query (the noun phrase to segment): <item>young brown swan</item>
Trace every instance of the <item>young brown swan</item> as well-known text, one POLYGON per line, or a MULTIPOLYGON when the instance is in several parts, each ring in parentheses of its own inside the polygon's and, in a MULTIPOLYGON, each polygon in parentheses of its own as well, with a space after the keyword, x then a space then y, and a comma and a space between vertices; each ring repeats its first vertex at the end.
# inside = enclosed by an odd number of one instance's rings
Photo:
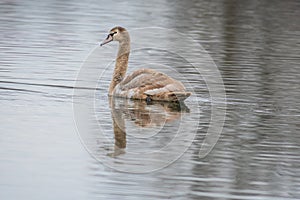
POLYGON ((184 85, 180 82, 170 77, 163 73, 150 69, 140 69, 125 77, 127 69, 130 50, 130 37, 128 31, 124 28, 120 27, 116 27, 111 29, 107 37, 101 44, 101 46, 108 43, 112 41, 119 41, 119 48, 112 80, 110 84, 109 91, 109 96, 114 96, 135 99, 140 99, 149 101, 153 100, 158 101, 183 101, 192 94, 186 91, 184 85))

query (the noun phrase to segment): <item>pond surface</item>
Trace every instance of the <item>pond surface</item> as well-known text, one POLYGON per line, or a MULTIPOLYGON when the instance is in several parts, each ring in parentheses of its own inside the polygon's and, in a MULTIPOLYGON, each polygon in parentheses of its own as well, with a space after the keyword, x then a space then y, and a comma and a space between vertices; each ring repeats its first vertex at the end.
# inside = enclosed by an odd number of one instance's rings
POLYGON ((300 199, 300 128, 299 124, 300 92, 300 22, 300 2, 295 0, 287 1, 195 1, 81 1, 0 1, 0 107, 1 111, 0 142, 0 199, 205 199, 300 199), (181 106, 154 103, 149 105, 141 102, 116 99, 112 101, 106 96, 113 68, 117 45, 112 43, 101 48, 96 45, 105 38, 109 30, 116 25, 124 26, 132 33, 133 51, 130 58, 129 72, 142 67, 156 68, 183 82, 194 94, 181 106), (211 61, 203 60, 202 49, 193 48, 195 44, 203 47, 215 62, 223 79, 227 100, 214 99, 206 83, 215 77, 205 77, 205 65, 208 71, 213 67, 211 61), (210 138, 208 132, 213 115, 214 100, 217 104, 217 110, 226 111, 225 123, 220 136, 210 138), (185 56, 173 53, 182 49, 191 58, 201 58, 199 64, 204 71, 198 72, 185 56), (205 156, 199 157, 199 152, 205 142, 218 139, 216 145, 205 156), (80 79, 81 71, 85 66, 89 67, 84 78, 80 79), (172 49, 150 48, 156 44, 161 44, 172 49), (160 31, 152 31, 150 27, 161 27, 160 31), (192 40, 194 44, 186 43, 186 39, 192 40), (89 77, 98 77, 94 83, 89 77), (173 144, 166 149, 167 144, 173 144))

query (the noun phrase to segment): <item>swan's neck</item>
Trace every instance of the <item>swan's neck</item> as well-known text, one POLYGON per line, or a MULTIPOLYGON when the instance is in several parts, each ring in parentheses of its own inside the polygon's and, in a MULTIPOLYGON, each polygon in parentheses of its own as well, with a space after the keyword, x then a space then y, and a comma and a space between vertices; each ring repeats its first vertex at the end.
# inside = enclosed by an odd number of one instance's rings
POLYGON ((109 95, 113 95, 113 91, 117 84, 119 84, 124 78, 127 70, 128 64, 129 55, 130 51, 130 41, 128 38, 128 40, 120 42, 119 45, 118 55, 117 55, 115 67, 111 83, 110 84, 109 91, 109 95))

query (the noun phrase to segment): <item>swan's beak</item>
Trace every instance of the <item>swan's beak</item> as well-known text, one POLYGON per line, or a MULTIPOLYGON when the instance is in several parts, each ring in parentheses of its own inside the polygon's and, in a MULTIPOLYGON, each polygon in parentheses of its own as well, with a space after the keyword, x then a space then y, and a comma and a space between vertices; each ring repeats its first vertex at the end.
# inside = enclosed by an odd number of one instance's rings
POLYGON ((111 34, 109 34, 105 40, 99 45, 102 46, 114 40, 113 39, 113 38, 111 34))

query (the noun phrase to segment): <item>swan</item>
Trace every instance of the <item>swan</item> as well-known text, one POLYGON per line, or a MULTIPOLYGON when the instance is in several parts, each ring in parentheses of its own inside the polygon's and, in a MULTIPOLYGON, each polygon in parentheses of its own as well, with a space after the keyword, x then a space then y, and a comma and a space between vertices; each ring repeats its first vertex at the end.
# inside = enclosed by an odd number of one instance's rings
POLYGON ((140 69, 135 71, 129 75, 125 77, 126 72, 128 67, 128 62, 130 50, 130 37, 128 31, 122 27, 118 26, 111 29, 107 37, 100 45, 100 47, 112 41, 118 41, 119 45, 117 57, 112 79, 109 88, 109 96, 121 97, 126 98, 133 99, 146 100, 147 102, 154 101, 166 101, 179 102, 183 101, 191 95, 191 93, 186 91, 185 87, 181 82, 174 79, 165 74, 152 69, 140 69))

